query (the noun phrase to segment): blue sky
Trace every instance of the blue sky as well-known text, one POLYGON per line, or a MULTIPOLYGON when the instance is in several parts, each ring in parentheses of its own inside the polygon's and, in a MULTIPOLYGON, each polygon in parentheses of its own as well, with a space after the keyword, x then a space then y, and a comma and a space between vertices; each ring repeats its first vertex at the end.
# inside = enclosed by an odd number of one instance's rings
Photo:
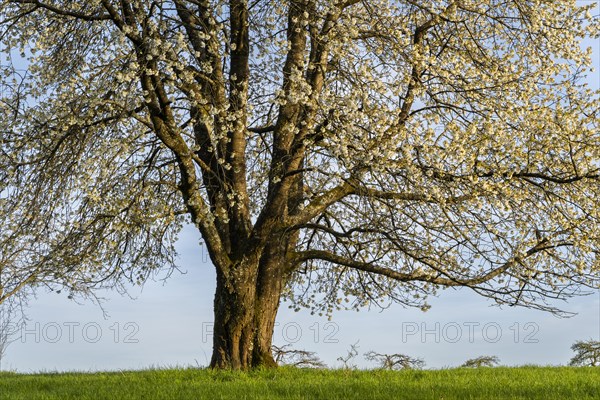
MULTIPOLYGON (((206 365, 210 359, 211 345, 212 304, 215 284, 214 271, 198 244, 199 237, 193 228, 185 228, 178 245, 182 274, 176 272, 167 282, 148 282, 142 290, 132 289, 131 297, 123 297, 114 292, 105 292, 103 305, 107 318, 96 304, 76 304, 63 294, 41 293, 29 303, 28 318, 22 338, 11 344, 2 362, 1 368, 23 372, 65 370, 110 370, 158 367, 206 365)), ((430 368, 457 366, 465 360, 480 355, 497 355, 505 366, 531 363, 545 365, 567 364, 572 354, 570 346, 575 340, 600 339, 600 292, 570 301, 562 307, 579 315, 568 319, 561 319, 545 313, 521 308, 493 308, 490 302, 466 290, 447 290, 441 292, 439 297, 431 300, 432 309, 426 313, 396 305, 384 310, 343 311, 335 313, 332 321, 312 315, 306 310, 295 313, 282 304, 274 337, 274 344, 315 351, 330 367, 341 366, 336 357, 345 355, 351 344, 358 343, 360 355, 354 361, 360 367, 372 366, 361 355, 371 349, 381 353, 403 353, 424 359, 430 368)), ((591 85, 600 86, 600 41, 587 43, 594 49, 596 76, 591 78, 591 85)))
MULTIPOLYGON (((133 299, 108 292, 103 307, 109 315, 105 320, 101 308, 91 304, 77 304, 62 295, 41 293, 31 304, 24 337, 11 345, 2 364, 2 368, 24 372, 64 370, 110 370, 158 367, 207 365, 211 352, 212 301, 214 286, 213 268, 198 251, 198 237, 192 229, 185 229, 179 244, 183 274, 176 273, 166 282, 148 282, 141 292, 132 291, 133 299)), ((433 307, 427 313, 394 305, 386 310, 363 310, 359 313, 348 311, 337 312, 331 321, 311 315, 308 311, 294 312, 282 305, 274 338, 275 344, 316 351, 329 366, 341 366, 336 357, 344 355, 351 344, 358 342, 360 355, 355 361, 360 368, 370 366, 361 356, 370 349, 383 353, 404 353, 425 359, 428 367, 435 368, 458 365, 468 358, 480 355, 497 355, 503 364, 512 365, 531 363, 544 365, 566 364, 571 356, 570 345, 576 340, 600 337, 600 293, 569 302, 564 308, 579 314, 569 319, 561 319, 542 312, 518 308, 499 309, 484 299, 465 290, 447 290, 431 302, 433 307)))

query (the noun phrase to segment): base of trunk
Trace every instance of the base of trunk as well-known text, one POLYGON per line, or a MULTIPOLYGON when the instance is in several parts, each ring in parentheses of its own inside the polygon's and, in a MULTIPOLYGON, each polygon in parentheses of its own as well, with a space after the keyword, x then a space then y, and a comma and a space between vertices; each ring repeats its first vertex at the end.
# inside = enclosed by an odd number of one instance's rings
POLYGON ((227 369, 272 368, 277 366, 272 354, 272 337, 281 294, 284 284, 285 258, 285 249, 277 237, 273 245, 268 245, 260 256, 256 254, 248 254, 244 262, 227 269, 217 269, 217 285, 214 304, 215 319, 211 368, 227 369))
POLYGON ((232 279, 227 279, 223 274, 217 273, 217 290, 215 296, 215 320, 213 342, 213 353, 210 365, 211 368, 241 370, 259 367, 272 368, 277 366, 272 354, 271 348, 273 329, 277 311, 279 292, 274 296, 277 304, 272 303, 273 294, 267 298, 260 296, 261 289, 257 291, 256 279, 245 279, 241 274, 232 279))

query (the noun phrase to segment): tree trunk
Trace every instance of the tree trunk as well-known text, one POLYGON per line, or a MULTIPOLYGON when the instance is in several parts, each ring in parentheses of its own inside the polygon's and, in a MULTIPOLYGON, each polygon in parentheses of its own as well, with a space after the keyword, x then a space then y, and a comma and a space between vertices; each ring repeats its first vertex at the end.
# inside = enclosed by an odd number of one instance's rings
POLYGON ((214 302, 214 312, 215 318, 214 322, 213 353, 211 361, 211 368, 228 369, 245 369, 251 365, 254 334, 254 315, 256 284, 256 274, 249 265, 238 265, 225 273, 217 267, 217 285, 214 302))
POLYGON ((272 342, 276 317, 280 302, 281 294, 285 283, 283 275, 285 271, 285 249, 281 246, 276 244, 267 247, 263 253, 259 266, 259 273, 257 281, 257 299, 255 311, 255 333, 252 366, 257 367, 276 367, 277 365, 273 357, 272 350, 272 342))
POLYGON ((225 273, 217 267, 217 285, 214 303, 214 323, 213 352, 210 367, 220 369, 246 369, 254 367, 276 367, 271 350, 274 326, 283 285, 283 263, 285 256, 279 251, 282 247, 276 248, 267 245, 260 260, 254 263, 245 263, 236 266, 225 273))

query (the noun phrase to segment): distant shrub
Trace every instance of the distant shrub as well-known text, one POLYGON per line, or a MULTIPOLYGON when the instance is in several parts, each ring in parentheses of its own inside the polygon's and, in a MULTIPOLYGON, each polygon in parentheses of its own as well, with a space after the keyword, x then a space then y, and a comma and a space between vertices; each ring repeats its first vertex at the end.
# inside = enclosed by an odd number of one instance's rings
POLYGON ((279 365, 286 365, 301 368, 326 368, 326 364, 313 352, 302 350, 291 349, 289 344, 281 347, 273 345, 272 348, 273 355, 275 362, 279 365))
POLYGON ((578 341, 573 344, 571 348, 576 354, 571 360, 569 365, 574 366, 600 366, 600 341, 595 341, 591 339, 587 341, 578 341))
POLYGON ((385 354, 377 353, 373 351, 370 351, 364 354, 366 360, 378 362, 380 368, 390 370, 415 369, 422 369, 425 365, 425 361, 418 358, 414 358, 404 354, 385 354))
POLYGON ((342 368, 347 369, 356 369, 356 363, 355 365, 353 361, 358 355, 358 347, 359 349, 358 342, 359 344, 358 340, 357 342, 351 345, 350 344, 350 348, 347 353, 346 356, 341 356, 337 358, 337 360, 342 362, 342 368))
POLYGON ((472 368, 488 367, 492 367, 498 365, 500 360, 497 356, 481 356, 471 359, 469 359, 462 364, 461 367, 472 368))

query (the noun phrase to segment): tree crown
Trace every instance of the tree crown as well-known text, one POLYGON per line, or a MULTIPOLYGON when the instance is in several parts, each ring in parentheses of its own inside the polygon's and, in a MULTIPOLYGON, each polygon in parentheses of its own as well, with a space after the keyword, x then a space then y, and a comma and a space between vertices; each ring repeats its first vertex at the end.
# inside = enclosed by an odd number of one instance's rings
POLYGON ((275 236, 297 235, 286 256, 291 281, 286 296, 297 305, 328 313, 352 297, 350 308, 395 301, 427 308, 425 298, 441 287, 467 287, 500 303, 558 311, 548 300, 569 298, 583 287, 597 287, 600 240, 600 161, 599 96, 584 83, 591 66, 591 52, 580 47, 582 38, 598 37, 599 23, 588 16, 591 5, 578 8, 575 1, 420 1, 222 0, 122 1, 3 0, 0 7, 0 42, 3 48, 3 89, 0 101, 0 299, 26 287, 64 285, 77 293, 123 281, 142 282, 155 271, 175 265, 174 241, 185 220, 197 224, 215 267, 231 272, 275 236))

